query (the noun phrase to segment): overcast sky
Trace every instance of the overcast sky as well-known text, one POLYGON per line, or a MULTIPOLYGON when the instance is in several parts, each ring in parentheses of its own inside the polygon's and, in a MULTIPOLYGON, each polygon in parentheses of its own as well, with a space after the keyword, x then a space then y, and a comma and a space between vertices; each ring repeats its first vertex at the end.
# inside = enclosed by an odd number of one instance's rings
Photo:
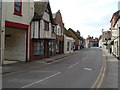
POLYGON ((80 31, 82 36, 85 38, 89 35, 96 37, 99 37, 101 35, 101 31, 102 29, 109 30, 110 26, 110 20, 114 12, 116 12, 118 9, 118 1, 120 0, 49 0, 50 2, 51 7, 52 11, 52 13, 54 13, 58 11, 59 10, 60 10, 62 14, 63 21, 65 24, 66 29, 71 28, 76 31, 78 30, 80 31))

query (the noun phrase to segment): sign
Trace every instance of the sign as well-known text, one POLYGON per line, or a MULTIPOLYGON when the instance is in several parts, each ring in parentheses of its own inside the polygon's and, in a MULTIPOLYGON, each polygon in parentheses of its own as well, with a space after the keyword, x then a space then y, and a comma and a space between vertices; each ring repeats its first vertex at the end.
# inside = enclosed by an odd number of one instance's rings
POLYGON ((112 30, 112 35, 113 37, 117 37, 117 30, 112 30))

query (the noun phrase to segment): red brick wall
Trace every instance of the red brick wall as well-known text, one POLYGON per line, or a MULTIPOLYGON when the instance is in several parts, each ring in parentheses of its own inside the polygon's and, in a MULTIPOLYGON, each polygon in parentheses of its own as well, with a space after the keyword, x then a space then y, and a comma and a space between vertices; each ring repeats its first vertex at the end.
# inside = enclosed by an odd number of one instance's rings
POLYGON ((56 18, 55 16, 54 21, 56 24, 60 24, 61 27, 64 28, 64 25, 62 20, 62 16, 59 10, 56 14, 56 18))
MULTIPOLYGON (((62 16, 59 10, 59 11, 56 13, 56 17, 54 18, 54 21, 56 24, 59 24, 61 26, 62 29, 64 28, 64 24, 62 19, 62 16)), ((61 43, 60 43, 60 54, 63 53, 63 50, 64 50, 64 45, 63 45, 64 44, 64 36, 56 36, 56 40, 60 41, 61 43)), ((63 30, 62 32, 64 32, 63 30)), ((56 45, 55 46, 56 46, 56 45)), ((56 47, 55 47, 56 48, 56 47)), ((56 53, 56 52, 55 53, 56 53)))

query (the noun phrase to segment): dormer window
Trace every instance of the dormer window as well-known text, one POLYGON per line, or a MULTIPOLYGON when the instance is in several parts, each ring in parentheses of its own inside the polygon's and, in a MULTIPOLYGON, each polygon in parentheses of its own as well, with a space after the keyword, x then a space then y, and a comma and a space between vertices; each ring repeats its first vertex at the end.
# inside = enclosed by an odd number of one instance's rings
POLYGON ((15 0, 14 3, 14 14, 20 16, 22 16, 22 0, 15 0))

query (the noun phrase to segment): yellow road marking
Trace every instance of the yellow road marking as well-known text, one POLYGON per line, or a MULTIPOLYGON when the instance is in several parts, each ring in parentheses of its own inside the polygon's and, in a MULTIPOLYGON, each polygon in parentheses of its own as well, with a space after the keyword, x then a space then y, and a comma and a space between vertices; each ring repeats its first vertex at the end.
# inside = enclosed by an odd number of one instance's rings
MULTIPOLYGON (((103 58, 103 62, 102 67, 100 71, 100 73, 94 84, 93 84, 91 88, 100 88, 101 85, 105 75, 106 67, 106 59, 104 60, 103 58)), ((104 56, 104 55, 103 54, 103 56, 104 56)))

